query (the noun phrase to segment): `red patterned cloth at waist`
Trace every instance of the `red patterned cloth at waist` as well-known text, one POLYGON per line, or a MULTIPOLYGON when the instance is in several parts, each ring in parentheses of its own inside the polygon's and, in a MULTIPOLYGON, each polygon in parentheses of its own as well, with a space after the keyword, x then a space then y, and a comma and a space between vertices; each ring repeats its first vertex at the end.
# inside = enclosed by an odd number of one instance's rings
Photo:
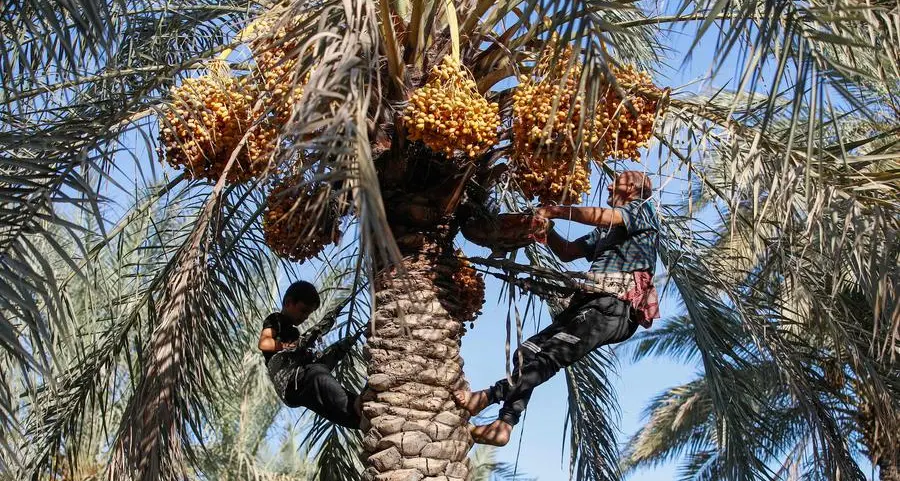
POLYGON ((653 320, 660 317, 658 302, 658 294, 653 283, 653 278, 652 274, 646 271, 634 271, 633 274, 635 283, 633 288, 620 297, 623 300, 630 302, 632 309, 632 318, 646 328, 651 327, 653 320))
POLYGON ((653 320, 660 317, 658 303, 658 295, 653 282, 653 275, 646 271, 634 271, 632 272, 600 272, 572 273, 572 278, 584 292, 590 292, 610 294, 615 296, 631 305, 632 318, 645 328, 649 328, 653 320))

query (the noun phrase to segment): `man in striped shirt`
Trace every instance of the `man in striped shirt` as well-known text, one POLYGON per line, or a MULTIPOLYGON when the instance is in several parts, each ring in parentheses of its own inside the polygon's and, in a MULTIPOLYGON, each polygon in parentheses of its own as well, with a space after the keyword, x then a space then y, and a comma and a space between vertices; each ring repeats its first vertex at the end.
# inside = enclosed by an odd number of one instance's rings
POLYGON ((478 443, 504 446, 509 440, 512 428, 519 420, 535 387, 548 380, 558 371, 573 364, 600 346, 622 342, 631 337, 639 325, 649 328, 653 319, 659 317, 656 292, 652 282, 656 262, 659 225, 658 217, 651 201, 651 182, 645 174, 635 171, 624 171, 608 188, 608 203, 612 208, 588 207, 545 207, 537 209, 535 214, 550 219, 564 219, 596 227, 591 233, 573 242, 566 240, 555 231, 550 232, 547 242, 551 250, 565 263, 584 257, 591 262, 590 271, 583 276, 586 280, 584 292, 575 295, 567 308, 557 316, 549 326, 524 342, 517 351, 511 384, 505 377, 487 389, 475 392, 459 391, 454 393, 455 402, 475 416, 490 404, 502 403, 499 418, 490 424, 473 427, 472 437, 478 443), (518 364, 520 356, 523 361, 520 368, 518 364))

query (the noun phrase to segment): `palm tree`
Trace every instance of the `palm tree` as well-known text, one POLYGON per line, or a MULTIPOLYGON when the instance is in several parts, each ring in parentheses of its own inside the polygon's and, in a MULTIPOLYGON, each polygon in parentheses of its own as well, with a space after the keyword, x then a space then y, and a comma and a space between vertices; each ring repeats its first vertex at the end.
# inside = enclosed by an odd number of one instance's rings
MULTIPOLYGON (((116 250, 101 251, 81 276, 66 266, 67 262, 59 253, 60 247, 47 242, 35 243, 35 251, 40 253, 35 262, 44 263, 58 273, 55 277, 61 288, 56 294, 63 299, 73 323, 67 326, 72 335, 55 338, 53 363, 49 371, 27 377, 11 376, 4 380, 16 398, 32 394, 37 403, 24 404, 13 414, 27 429, 16 442, 30 459, 51 458, 52 470, 45 476, 63 481, 86 481, 101 479, 107 463, 110 436, 107 427, 120 423, 133 383, 134 357, 141 355, 139 351, 127 348, 127 353, 106 368, 110 372, 98 388, 77 384, 85 381, 83 373, 94 367, 96 361, 89 354, 96 354, 104 347, 96 340, 105 338, 104 333, 119 315, 117 311, 140 297, 150 272, 139 272, 155 263, 160 252, 147 244, 147 237, 155 235, 165 242, 184 225, 181 212, 173 203, 172 208, 148 213, 144 219, 125 226, 118 237, 116 250), (55 434, 42 429, 60 427, 54 423, 71 419, 71 411, 85 419, 79 419, 77 425, 81 431, 68 434, 65 445, 39 444, 55 434), (72 398, 67 396, 67 389, 81 390, 86 388, 94 389, 104 397, 92 400, 88 409, 64 405, 72 398)), ((316 468, 305 459, 298 460, 293 468, 276 472, 265 468, 266 461, 258 456, 264 437, 272 428, 281 405, 270 386, 258 355, 245 356, 237 371, 239 383, 217 392, 203 433, 208 440, 204 455, 198 467, 203 479, 294 479, 316 468)), ((73 219, 72 226, 82 221, 88 222, 80 239, 85 244, 95 241, 97 236, 90 234, 92 218, 73 219)), ((248 331, 234 347, 247 350, 256 339, 248 331)), ((239 314, 242 319, 254 318, 256 310, 239 314)), ((13 470, 2 479, 20 479, 13 470)), ((193 474, 187 479, 202 479, 193 474)))
MULTIPOLYGON (((701 373, 695 380, 666 390, 651 401, 645 412, 647 422, 629 441, 623 455, 623 466, 626 473, 636 469, 682 458, 681 479, 729 479, 723 460, 723 451, 736 448, 722 445, 717 426, 725 423, 714 405, 708 379, 701 373)), ((772 361, 755 358, 735 373, 732 379, 735 395, 741 395, 746 385, 766 393, 766 404, 756 406, 753 415, 765 419, 765 423, 755 427, 753 437, 745 439, 744 444, 736 449, 751 452, 757 458, 766 462, 766 468, 747 466, 745 471, 767 479, 816 479, 827 476, 827 467, 815 461, 814 436, 799 404, 779 378, 770 375, 775 369, 772 361)), ((819 396, 831 410, 842 434, 847 437, 853 456, 866 456, 872 466, 878 466, 881 480, 897 480, 898 462, 896 443, 875 422, 859 376, 826 346, 817 346, 818 350, 801 352, 820 377, 816 386, 819 396)), ((696 360, 699 356, 699 350, 693 340, 693 328, 688 316, 670 319, 660 331, 634 340, 635 359, 652 355, 667 355, 696 360)), ((738 333, 741 328, 731 320, 723 319, 721 325, 738 333)), ((895 372, 885 375, 896 385, 898 376, 895 372)))
MULTIPOLYGON (((123 232, 155 209, 178 208, 184 222, 147 236, 138 246, 159 254, 132 267, 137 289, 113 304, 102 335, 39 407, 49 409, 41 430, 24 434, 35 450, 24 461, 33 477, 54 461, 59 446, 82 432, 84 411, 104 405, 98 389, 129 397, 115 436, 109 475, 142 479, 180 479, 196 456, 193 440, 221 383, 211 366, 235 367, 242 328, 234 316, 261 295, 253 280, 276 272, 259 225, 267 180, 294 179, 294 190, 335 185, 333 200, 352 200, 348 244, 321 257, 346 257, 357 269, 357 286, 371 280, 372 319, 366 353, 371 394, 363 409, 372 424, 363 439, 367 479, 465 479, 469 441, 465 415, 453 406, 448 393, 464 385, 458 348, 464 325, 478 299, 460 298, 453 274, 462 272, 452 243, 461 226, 495 197, 515 212, 531 204, 527 157, 555 176, 548 190, 568 192, 587 166, 571 158, 574 151, 602 171, 609 152, 624 147, 570 128, 570 143, 551 147, 545 135, 514 135, 519 74, 528 86, 547 78, 572 87, 587 126, 608 106, 623 118, 662 104, 653 132, 662 150, 703 183, 718 188, 693 166, 702 153, 721 157, 727 187, 714 190, 715 198, 750 229, 757 252, 782 246, 767 230, 778 223, 793 226, 793 247, 813 239, 830 243, 824 255, 841 253, 836 272, 846 272, 878 308, 872 354, 854 348, 854 362, 868 368, 891 355, 897 327, 896 286, 896 128, 897 43, 890 28, 897 15, 890 4, 851 4, 683 2, 675 12, 647 11, 631 3, 518 1, 396 2, 365 0, 296 2, 139 0, 130 2, 24 0, 4 7, 0 144, 3 193, 0 215, 0 331, 9 362, 31 373, 48 372, 55 359, 52 339, 65 339, 70 319, 53 267, 40 262, 35 239, 46 240, 77 276, 90 271, 100 252, 116 252, 123 232), (164 105, 170 88, 203 69, 227 85, 243 85, 287 65, 287 77, 273 79, 282 87, 252 95, 251 123, 208 184, 179 175, 111 222, 104 214, 111 191, 132 193, 134 185, 153 183, 156 175, 145 154, 154 151, 157 116, 179 121, 164 105), (664 50, 658 25, 698 24, 698 39, 719 25, 717 67, 737 56, 740 73, 735 93, 703 96, 641 88, 621 75, 623 63, 653 69, 664 50), (443 64, 486 120, 475 128, 484 143, 445 155, 448 135, 429 135, 421 127, 438 124, 407 109, 443 64), (243 28, 259 17, 279 20, 259 37, 284 59, 259 73, 241 45, 254 35, 243 28), (245 164, 241 149, 271 127, 278 135, 264 169, 245 164), (133 386, 115 392, 109 372, 134 344, 140 346, 133 386), (84 243, 68 217, 74 212, 94 218, 98 236, 84 243), (852 116, 862 126, 851 136, 832 127, 852 116), (498 103, 499 139, 489 138, 493 110, 484 100, 498 103), (837 203, 846 204, 844 223, 824 223, 837 203), (230 182, 244 171, 260 174, 243 185, 230 182), (270 104, 288 92, 288 114, 270 104), (876 141, 886 146, 863 156, 858 149, 876 141), (518 167, 496 184, 503 163, 518 167)), ((720 384, 732 369, 721 357, 729 343, 699 319, 711 309, 726 309, 718 297, 740 295, 689 250, 668 249, 663 256, 694 320, 716 406, 740 419, 742 406, 730 405, 720 384)), ((594 397, 572 396, 574 470, 584 479, 610 479, 618 473, 598 361, 593 358, 569 371, 570 392, 591 391, 594 397)), ((759 312, 740 314, 800 403, 833 473, 858 473, 829 414, 807 381, 809 373, 759 312)), ((808 292, 830 280, 804 263, 783 262, 772 268, 808 292)), ((698 250, 703 244, 672 217, 666 219, 673 245, 698 250)), ((3 389, 0 407, 6 434, 17 424, 9 389, 3 389)), ((742 460, 737 450, 728 450, 725 462, 735 470, 742 460)), ((883 406, 873 412, 885 426, 894 427, 883 406)), ((823 321, 838 329, 833 312, 823 308, 823 321)), ((292 244, 310 244, 323 239, 299 235, 292 244)), ((747 431, 728 429, 729 446, 747 431)), ((875 383, 877 399, 887 392, 875 383)))
MULTIPOLYGON (((651 402, 646 411, 647 423, 630 439, 622 459, 626 471, 686 456, 682 465, 683 479, 733 479, 737 477, 769 479, 815 479, 832 477, 838 461, 828 444, 842 442, 848 466, 861 454, 880 469, 881 479, 896 479, 898 455, 894 426, 897 422, 900 377, 894 355, 873 356, 878 340, 891 338, 878 312, 878 295, 873 295, 867 274, 856 270, 846 251, 821 237, 841 229, 852 203, 837 203, 830 219, 819 219, 817 231, 806 237, 796 235, 804 226, 771 222, 763 226, 748 226, 742 219, 751 215, 749 205, 723 215, 721 224, 695 233, 703 248, 690 251, 666 241, 669 254, 681 255, 680 267, 670 272, 671 282, 680 288, 687 313, 670 319, 658 329, 638 335, 631 342, 635 359, 662 355, 701 365, 701 373, 696 379, 664 391, 651 402), (754 330, 756 322, 768 332, 754 330), (727 395, 727 404, 716 400, 727 395), (678 283, 693 285, 684 290, 678 283)), ((702 206, 714 199, 710 191, 722 187, 721 162, 715 158, 703 168, 707 185, 698 187, 693 200, 702 206)), ((867 238, 859 249, 871 251, 865 257, 896 256, 896 247, 891 240, 867 238)), ((864 140, 856 145, 864 156, 893 146, 864 140)), ((846 136, 867 135, 848 121, 846 136)), ((672 209, 673 218, 682 218, 686 204, 672 209)), ((802 204, 792 209, 799 218, 808 217, 802 204)), ((897 275, 894 264, 881 271, 889 277, 897 275)), ((867 234, 877 238, 880 233, 869 230, 867 234)))

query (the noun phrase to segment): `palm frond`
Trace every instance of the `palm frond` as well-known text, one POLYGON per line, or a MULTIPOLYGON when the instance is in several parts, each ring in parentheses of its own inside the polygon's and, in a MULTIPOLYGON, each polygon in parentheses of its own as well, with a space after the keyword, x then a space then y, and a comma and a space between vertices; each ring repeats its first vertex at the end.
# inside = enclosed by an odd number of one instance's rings
POLYGON ((382 116, 392 118, 393 106, 378 104, 377 99, 385 87, 379 83, 378 7, 373 1, 359 0, 354 3, 327 2, 308 9, 306 5, 295 5, 289 15, 310 15, 322 19, 307 30, 295 33, 301 43, 316 41, 316 66, 305 65, 296 74, 297 79, 309 73, 310 77, 304 89, 302 101, 284 128, 286 137, 299 140, 279 154, 278 162, 291 164, 291 159, 310 158, 314 161, 303 168, 320 181, 341 180, 353 191, 353 197, 358 214, 361 243, 365 252, 377 257, 394 260, 399 259, 399 254, 386 218, 370 143, 374 125, 382 121, 382 116), (373 105, 377 106, 374 114, 369 113, 373 105))
MULTIPOLYGON (((108 408, 110 399, 129 391, 123 384, 118 364, 131 343, 139 339, 147 325, 147 310, 152 301, 151 291, 165 276, 167 261, 153 257, 178 238, 180 209, 155 210, 156 203, 140 198, 131 216, 117 228, 112 242, 108 239, 91 240, 90 244, 104 247, 90 250, 96 258, 86 267, 89 277, 63 277, 63 296, 71 296, 67 291, 83 289, 82 295, 94 301, 71 307, 80 328, 62 340, 72 346, 72 355, 59 358, 53 378, 44 379, 39 390, 29 394, 33 401, 27 413, 26 449, 20 478, 39 477, 42 471, 53 468, 64 441, 68 439, 69 451, 77 458, 77 447, 90 432, 95 412, 103 412, 108 408)), ((183 189, 173 197, 188 203, 192 198, 183 189)), ((147 197, 158 200, 158 191, 151 191, 147 197)))
POLYGON ((469 456, 470 466, 469 474, 465 481, 534 481, 534 478, 529 478, 525 474, 516 472, 516 466, 513 464, 496 461, 496 448, 484 445, 477 445, 469 456))
POLYGON ((614 358, 608 351, 596 350, 572 366, 565 369, 569 404, 567 420, 572 432, 569 443, 570 455, 570 476, 580 480, 614 480, 620 477, 618 463, 618 445, 616 441, 616 428, 618 408, 609 373, 615 372, 614 358))
POLYGON ((622 466, 624 473, 643 467, 654 466, 671 461, 687 453, 692 454, 718 450, 713 415, 713 407, 709 394, 709 390, 703 377, 682 385, 670 388, 650 401, 643 415, 648 418, 639 430, 628 442, 622 456, 622 466))
POLYGON ((727 479, 721 474, 718 462, 719 458, 719 454, 714 450, 706 450, 690 454, 688 463, 679 469, 679 480, 684 481, 713 481, 723 479, 727 479))
POLYGON ((35 242, 46 242, 76 275, 84 275, 78 258, 91 258, 82 242, 84 226, 73 219, 77 216, 93 218, 92 225, 103 234, 109 222, 103 215, 109 197, 99 194, 102 185, 124 193, 134 188, 118 183, 129 162, 148 184, 156 181, 152 172, 145 176, 145 159, 123 148, 122 138, 144 122, 173 78, 215 54, 245 16, 249 2, 190 4, 181 3, 162 8, 154 1, 125 3, 82 1, 57 3, 35 0, 4 5, 0 29, 0 80, 3 86, 0 102, 0 151, 3 195, 0 204, 0 289, 4 290, 0 331, 16 335, 5 337, 2 344, 22 365, 46 370, 53 355, 50 349, 54 335, 69 339, 67 314, 53 273, 39 259, 33 247, 35 242), (24 349, 21 339, 28 339, 28 348, 24 349))
MULTIPOLYGON (((720 254, 704 248, 692 256, 678 255, 677 260, 695 274, 670 267, 670 276, 675 280, 696 329, 705 329, 710 320, 723 316, 733 318, 727 325, 740 326, 746 334, 719 329, 696 339, 701 349, 707 380, 712 386, 710 360, 720 364, 722 388, 730 391, 727 400, 715 401, 717 418, 738 416, 728 422, 729 430, 747 429, 746 439, 768 438, 771 442, 755 456, 761 463, 768 457, 775 456, 797 440, 777 433, 791 432, 778 427, 780 406, 772 403, 771 395, 759 390, 762 384, 743 382, 729 373, 736 366, 743 371, 764 359, 771 359, 772 372, 777 372, 784 383, 782 387, 794 399, 792 420, 815 447, 816 465, 826 477, 836 472, 861 474, 853 457, 854 448, 847 440, 846 420, 839 409, 824 397, 822 375, 812 367, 819 364, 817 343, 823 339, 811 333, 825 333, 828 338, 841 339, 842 349, 850 350, 853 368, 880 380, 874 385, 885 387, 882 396, 892 397, 887 392, 890 382, 877 374, 877 361, 846 341, 860 338, 859 321, 848 322, 833 311, 817 313, 819 307, 835 302, 831 295, 816 288, 823 274, 811 265, 804 267, 803 274, 777 266, 792 251, 782 244, 779 251, 756 251, 750 270, 733 270, 728 251, 722 244, 711 241, 720 254), (764 409, 757 415, 730 411, 730 406, 747 402, 747 398, 755 399, 743 409, 764 409), (735 307, 723 305, 707 312, 703 306, 720 303, 715 297, 726 293, 735 307), (751 433, 757 425, 768 425, 768 430, 754 438, 751 433), (813 288, 797 291, 796 278, 802 276, 804 285, 813 288), (749 345, 752 338, 753 348, 734 351, 734 346, 749 345), (719 338, 729 339, 725 345, 719 344, 719 338), (715 342, 704 348, 704 339, 715 342), (725 259, 725 264, 719 264, 720 257, 725 259)), ((728 443, 723 443, 718 462, 726 475, 731 472, 728 443)), ((758 464, 759 472, 767 476, 764 464, 758 464)), ((805 256, 815 250, 804 247, 805 256)), ((664 260, 671 253, 663 248, 664 260)), ((762 246, 768 244, 768 238, 763 238, 762 246)), ((895 422, 889 415, 885 422, 895 422)))
MULTIPOLYGON (((765 473, 767 469, 765 461, 752 451, 743 448, 746 439, 750 439, 756 426, 765 425, 764 416, 753 407, 765 404, 766 394, 760 387, 748 382, 738 373, 750 368, 754 353, 741 347, 740 338, 727 331, 721 333, 710 320, 720 318, 733 318, 732 308, 722 302, 720 298, 709 291, 709 283, 714 277, 707 264, 697 262, 701 250, 699 245, 691 246, 690 250, 670 244, 677 236, 670 231, 661 234, 660 256, 666 264, 670 277, 678 289, 693 324, 696 342, 701 354, 704 370, 718 424, 716 434, 723 451, 721 458, 727 475, 740 478, 751 477, 751 473, 765 473)), ((668 225, 673 227, 674 223, 670 217, 668 225)))
POLYGON ((212 190, 194 222, 191 231, 173 257, 172 268, 157 304, 156 321, 143 362, 144 370, 120 425, 109 473, 145 479, 174 479, 181 475, 180 470, 197 458, 190 440, 201 433, 216 381, 210 370, 222 370, 235 365, 233 357, 241 328, 230 314, 248 303, 256 305, 258 292, 250 286, 244 286, 246 272, 233 266, 253 267, 264 273, 274 266, 267 251, 259 249, 259 243, 242 235, 253 225, 257 225, 256 209, 241 203, 230 205, 228 192, 235 192, 237 199, 247 199, 237 188, 224 191, 224 176, 212 190), (255 248, 256 255, 248 255, 255 248))
MULTIPOLYGON (((726 16, 719 17, 726 7, 726 2, 704 0, 697 2, 687 0, 680 3, 679 14, 688 16, 701 15, 705 17, 697 30, 692 49, 717 24, 717 51, 715 68, 720 69, 730 57, 735 57, 740 65, 741 90, 755 91, 765 83, 770 99, 782 94, 800 102, 810 89, 818 96, 823 89, 829 89, 839 99, 835 103, 845 102, 863 107, 867 93, 861 87, 866 83, 887 86, 896 81, 900 73, 896 48, 882 48, 893 41, 894 33, 881 21, 889 17, 896 18, 896 11, 887 12, 884 5, 862 5, 849 2, 823 2, 809 4, 789 1, 774 3, 744 2, 730 5, 726 16), (740 46, 750 44, 755 45, 753 56, 740 46)), ((828 109, 827 105, 813 103, 809 107, 828 109)))
MULTIPOLYGON (((185 261, 180 253, 199 235, 208 236, 211 230, 219 232, 221 241, 216 244, 206 243, 206 257, 194 260, 194 265, 208 273, 199 292, 169 292, 168 296, 193 294, 193 306, 205 307, 201 314, 191 311, 201 322, 186 349, 204 346, 204 356, 192 363, 177 364, 178 373, 168 377, 171 389, 180 389, 178 381, 186 381, 192 406, 184 407, 187 416, 178 427, 196 434, 200 432, 200 420, 207 415, 208 391, 192 388, 216 385, 216 379, 209 371, 227 371, 237 365, 235 357, 242 348, 238 341, 241 330, 233 314, 253 313, 264 290, 246 279, 275 278, 275 265, 260 246, 260 239, 246 235, 247 226, 256 223, 254 206, 237 208, 232 199, 246 198, 238 192, 225 196, 215 229, 192 230, 196 203, 202 204, 209 194, 187 187, 176 198, 185 203, 164 213, 177 221, 145 222, 144 230, 116 229, 116 236, 133 236, 139 238, 132 247, 120 251, 122 240, 99 239, 97 252, 123 256, 124 265, 120 275, 133 276, 135 280, 133 290, 117 284, 110 302, 111 309, 96 321, 100 334, 93 334, 98 343, 70 361, 57 388, 44 387, 29 423, 29 446, 26 458, 27 477, 37 476, 51 465, 61 445, 77 446, 85 425, 98 413, 102 414, 111 399, 128 400, 133 386, 112 387, 130 381, 140 385, 141 364, 145 359, 145 339, 160 336, 159 314, 164 309, 179 308, 177 303, 167 304, 155 296, 158 289, 175 276, 177 263, 185 261), (118 371, 117 364, 125 363, 126 373, 118 371), (147 256, 134 258, 129 252, 138 252, 147 256)), ((139 202, 136 211, 145 211, 151 220, 156 204, 139 202)), ((164 357, 177 355, 173 351, 157 346, 164 357)), ((148 218, 138 215, 125 215, 131 221, 148 218)))
MULTIPOLYGON (((803 325, 805 319, 817 319, 816 325, 826 327, 833 339, 857 338, 858 323, 845 323, 842 313, 855 310, 839 293, 848 289, 861 291, 867 298, 872 317, 870 335, 872 347, 878 354, 875 359, 851 346, 854 369, 874 373, 874 366, 890 359, 894 341, 889 340, 896 323, 896 294, 884 286, 896 280, 895 258, 897 225, 891 207, 883 202, 897 195, 896 182, 877 175, 867 176, 896 161, 895 134, 890 128, 866 121, 848 123, 849 132, 832 131, 830 137, 834 144, 861 139, 842 158, 823 159, 819 168, 806 171, 806 180, 791 187, 784 179, 794 176, 776 165, 778 156, 760 153, 755 163, 762 159, 765 180, 746 173, 735 175, 750 159, 719 150, 710 163, 712 175, 705 181, 714 192, 731 192, 720 198, 729 205, 728 235, 721 237, 742 260, 735 271, 750 276, 742 282, 777 290, 774 298, 759 290, 748 294, 765 300, 784 319, 803 325), (864 159, 871 150, 887 155, 880 165, 864 159), (847 182, 850 171, 857 171, 865 180, 847 182), (825 215, 826 207, 832 214, 825 215)), ((789 147, 794 140, 785 137, 781 142, 789 147)), ((790 155, 806 155, 796 151, 790 155)))
POLYGON ((659 323, 651 330, 640 331, 622 345, 623 348, 629 348, 632 352, 633 361, 637 361, 650 356, 666 356, 687 363, 699 361, 700 353, 695 342, 693 327, 688 316, 676 316, 659 323))

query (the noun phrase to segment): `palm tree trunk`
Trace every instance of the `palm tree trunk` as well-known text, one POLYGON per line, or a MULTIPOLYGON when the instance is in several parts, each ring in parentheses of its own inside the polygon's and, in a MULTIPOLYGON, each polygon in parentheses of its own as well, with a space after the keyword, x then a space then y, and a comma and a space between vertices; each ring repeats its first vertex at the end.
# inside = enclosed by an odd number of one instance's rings
POLYGON ((877 451, 879 454, 876 463, 879 468, 879 477, 880 481, 900 481, 900 447, 892 443, 894 436, 882 435, 878 437, 879 445, 877 451))
POLYGON ((363 405, 363 413, 370 422, 364 437, 367 467, 363 478, 370 481, 464 481, 469 473, 466 457, 472 443, 468 430, 468 414, 456 407, 450 395, 453 390, 466 387, 459 350, 461 337, 464 331, 463 323, 453 318, 442 305, 444 289, 432 281, 440 257, 427 254, 420 254, 403 260, 402 269, 390 268, 382 271, 376 284, 376 310, 371 322, 366 354, 369 364, 369 392, 363 405))
MULTIPOLYGON (((876 421, 872 404, 862 397, 858 405, 857 424, 861 434, 861 442, 865 449, 864 451, 869 458, 872 464, 879 467, 879 481, 900 481, 900 447, 895 443, 896 435, 889 435, 876 421)), ((857 383, 853 390, 858 393, 865 393, 857 383)))
POLYGON ((879 471, 879 477, 880 481, 900 481, 900 462, 896 462, 893 460, 882 459, 878 461, 879 471))

